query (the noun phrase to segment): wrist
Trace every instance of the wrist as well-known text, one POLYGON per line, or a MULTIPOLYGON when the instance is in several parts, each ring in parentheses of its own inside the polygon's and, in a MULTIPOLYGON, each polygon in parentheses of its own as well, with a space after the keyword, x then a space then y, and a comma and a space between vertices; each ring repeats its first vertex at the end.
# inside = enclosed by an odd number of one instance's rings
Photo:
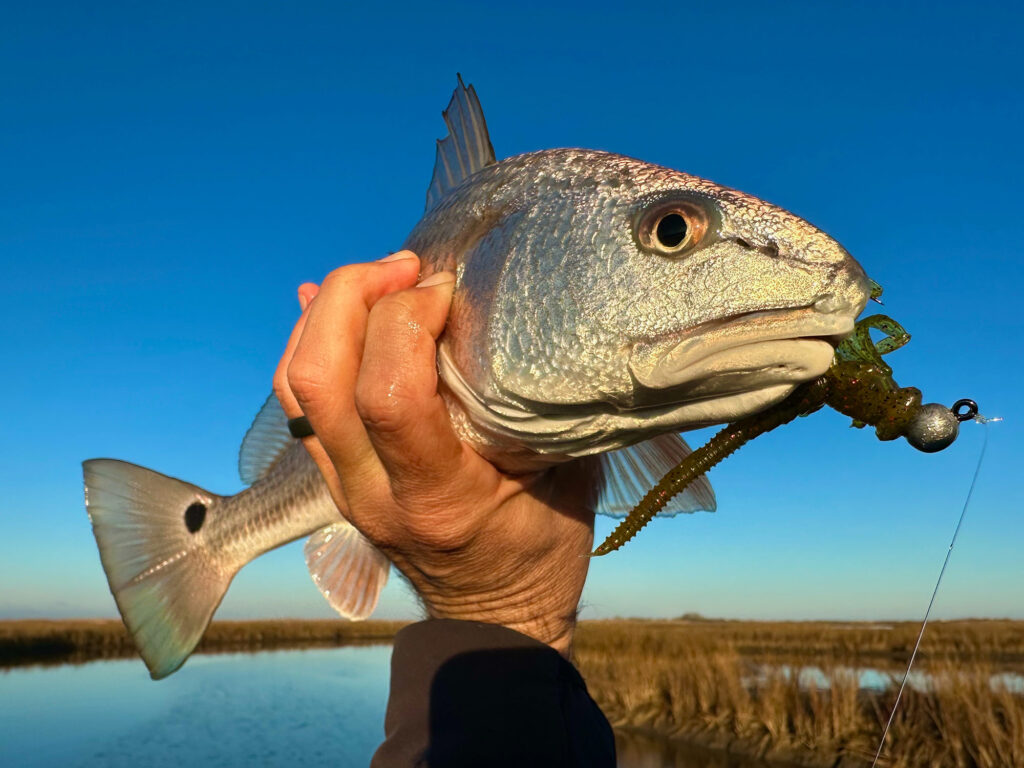
POLYGON ((421 595, 428 616, 433 619, 449 619, 478 622, 502 626, 534 639, 549 646, 568 659, 576 626, 576 610, 575 602, 568 608, 545 604, 549 601, 530 599, 524 595, 516 599, 503 598, 465 599, 455 600, 421 595))
POLYGON ((443 618, 477 622, 501 626, 536 640, 547 645, 564 657, 570 659, 575 628, 575 621, 568 623, 545 620, 519 621, 507 619, 499 615, 492 615, 478 613, 474 615, 466 616, 430 613, 430 618, 437 619, 443 618))

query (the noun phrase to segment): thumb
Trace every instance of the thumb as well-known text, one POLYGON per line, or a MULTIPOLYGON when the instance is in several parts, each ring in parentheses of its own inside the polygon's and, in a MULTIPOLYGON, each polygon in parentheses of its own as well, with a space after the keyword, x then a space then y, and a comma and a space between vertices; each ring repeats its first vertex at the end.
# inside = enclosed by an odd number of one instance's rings
POLYGON ((454 276, 448 273, 436 273, 412 288, 389 294, 374 304, 367 322, 366 341, 355 393, 356 405, 370 439, 386 471, 396 498, 426 492, 436 495, 439 486, 457 486, 460 493, 464 447, 451 425, 446 405, 438 390, 435 341, 443 331, 454 286, 454 276), (439 484, 438 478, 453 478, 456 482, 439 484))

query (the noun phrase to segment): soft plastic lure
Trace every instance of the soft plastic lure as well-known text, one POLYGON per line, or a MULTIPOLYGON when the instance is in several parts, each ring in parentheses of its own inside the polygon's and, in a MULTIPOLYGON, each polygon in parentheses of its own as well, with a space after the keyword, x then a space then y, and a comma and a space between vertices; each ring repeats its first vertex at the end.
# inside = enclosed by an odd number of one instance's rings
POLYGON ((852 418, 854 427, 874 426, 879 439, 885 441, 905 437, 911 445, 924 452, 937 452, 949 446, 957 437, 960 423, 974 418, 978 412, 977 404, 970 400, 958 400, 951 409, 937 403, 921 404, 921 391, 912 387, 901 387, 892 379, 892 370, 881 357, 906 344, 911 336, 897 323, 885 315, 872 315, 858 321, 852 334, 838 346, 833 364, 825 374, 800 386, 785 400, 774 407, 726 426, 706 444, 689 455, 651 490, 593 553, 596 557, 615 551, 636 535, 673 497, 683 491, 689 484, 753 438, 827 405, 852 418), (885 334, 877 343, 871 339, 871 328, 885 334))

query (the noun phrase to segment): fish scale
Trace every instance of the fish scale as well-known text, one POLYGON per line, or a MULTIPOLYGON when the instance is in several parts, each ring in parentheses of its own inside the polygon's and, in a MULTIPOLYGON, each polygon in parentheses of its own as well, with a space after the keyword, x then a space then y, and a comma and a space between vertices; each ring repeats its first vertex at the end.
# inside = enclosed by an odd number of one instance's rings
POLYGON ((235 496, 228 497, 208 532, 212 549, 231 553, 238 568, 261 554, 286 542, 301 538, 339 521, 340 514, 318 469, 300 442, 294 442, 281 456, 264 478, 235 496))

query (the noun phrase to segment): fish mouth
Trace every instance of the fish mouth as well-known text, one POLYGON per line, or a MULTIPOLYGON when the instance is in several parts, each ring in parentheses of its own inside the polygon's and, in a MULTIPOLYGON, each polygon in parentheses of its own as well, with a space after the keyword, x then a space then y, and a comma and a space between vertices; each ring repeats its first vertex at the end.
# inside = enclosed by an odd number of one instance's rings
POLYGON ((668 337, 636 345, 630 358, 629 368, 638 386, 638 402, 679 403, 758 390, 788 384, 792 387, 823 374, 832 363, 835 346, 853 331, 854 316, 844 313, 823 312, 813 305, 799 308, 751 312, 707 322, 668 337))

